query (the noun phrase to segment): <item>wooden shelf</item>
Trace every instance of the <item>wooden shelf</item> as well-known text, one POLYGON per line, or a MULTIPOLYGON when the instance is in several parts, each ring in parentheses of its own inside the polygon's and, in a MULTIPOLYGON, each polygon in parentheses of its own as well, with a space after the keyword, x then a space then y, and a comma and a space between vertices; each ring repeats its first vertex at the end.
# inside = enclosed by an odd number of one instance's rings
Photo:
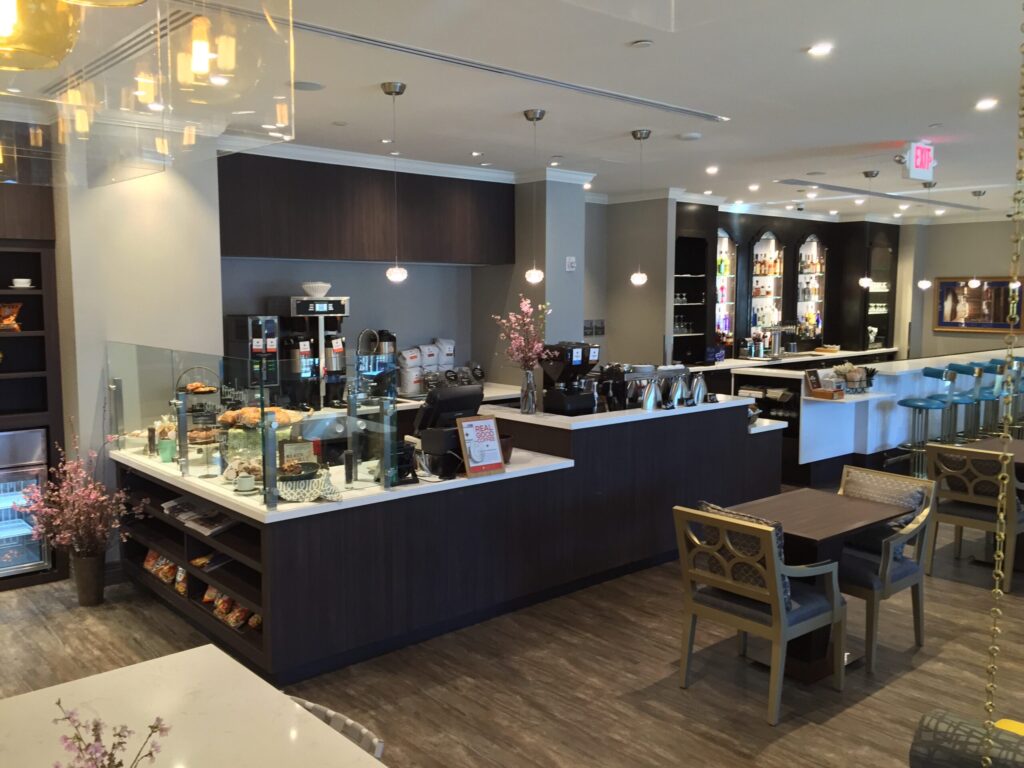
POLYGON ((705 306, 705 302, 686 302, 682 303, 674 303, 674 307, 697 306, 705 306))
MULTIPOLYGON (((261 532, 252 526, 239 522, 228 529, 213 536, 209 536, 186 525, 173 516, 164 512, 162 507, 150 503, 144 507, 152 517, 180 531, 198 541, 237 560, 257 572, 262 572, 261 543, 261 532)), ((133 502, 138 504, 140 493, 132 493, 133 502)))
POLYGON ((204 582, 224 592, 248 609, 259 613, 263 613, 260 587, 252 581, 252 570, 237 562, 231 561, 209 572, 188 563, 184 566, 189 573, 204 582))
POLYGON ((191 608, 204 614, 212 621, 219 625, 221 629, 228 633, 232 633, 237 638, 259 649, 262 644, 262 632, 248 628, 244 623, 241 627, 237 629, 233 628, 221 621, 214 613, 214 609, 210 606, 190 597, 189 602, 191 608))
POLYGON ((704 274, 675 274, 674 277, 679 278, 704 278, 707 276, 704 274))
POLYGON ((44 378, 48 375, 46 371, 35 371, 33 372, 20 372, 0 373, 0 381, 5 380, 23 379, 44 378))
POLYGON ((672 335, 674 338, 693 337, 704 336, 704 333, 677 333, 672 335))
POLYGON ((151 518, 143 518, 124 525, 124 532, 140 544, 156 551, 179 566, 185 567, 186 557, 184 542, 183 538, 179 536, 172 536, 170 532, 162 529, 167 528, 151 518))
POLYGON ((0 339, 10 338, 39 337, 45 337, 46 332, 42 330, 30 330, 24 331, 0 331, 0 339))
POLYGON ((32 295, 42 295, 44 291, 40 288, 29 288, 25 289, 15 288, 0 288, 0 296, 32 295))

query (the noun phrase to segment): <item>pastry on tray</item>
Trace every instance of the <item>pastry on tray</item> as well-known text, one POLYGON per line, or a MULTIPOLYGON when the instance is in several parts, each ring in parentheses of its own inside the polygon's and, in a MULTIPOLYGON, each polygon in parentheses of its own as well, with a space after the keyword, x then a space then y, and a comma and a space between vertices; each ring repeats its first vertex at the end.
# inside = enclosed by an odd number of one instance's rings
MULTIPOLYGON (((260 425, 260 407, 250 406, 235 410, 227 410, 218 417, 218 422, 224 426, 233 426, 256 427, 260 425)), ((274 414, 279 426, 288 426, 302 420, 303 416, 300 412, 289 410, 274 406, 264 408, 264 414, 274 414)))
POLYGON ((188 432, 188 441, 191 443, 206 443, 216 441, 217 430, 212 428, 196 428, 188 432))
POLYGON ((212 394, 218 392, 218 387, 200 382, 191 382, 185 386, 185 392, 192 394, 212 394))

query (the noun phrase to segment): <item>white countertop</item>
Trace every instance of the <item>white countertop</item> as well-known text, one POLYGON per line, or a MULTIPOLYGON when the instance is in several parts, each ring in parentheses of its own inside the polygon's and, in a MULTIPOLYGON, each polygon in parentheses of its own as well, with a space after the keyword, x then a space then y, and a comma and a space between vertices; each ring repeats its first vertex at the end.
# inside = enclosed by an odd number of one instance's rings
POLYGON ((783 430, 788 427, 788 422, 765 418, 758 418, 755 423, 748 427, 748 433, 752 435, 756 434, 760 434, 773 431, 783 430))
POLYGON ((764 369, 759 368, 755 369, 733 370, 733 376, 752 375, 750 376, 766 377, 795 380, 804 378, 805 371, 801 370, 777 369, 764 369))
POLYGON ((804 403, 808 403, 838 405, 853 405, 874 400, 883 400, 894 399, 898 396, 893 393, 876 393, 872 392, 852 394, 847 392, 841 400, 829 400, 811 397, 804 395, 802 399, 804 403))
MULTIPOLYGON (((110 457, 120 464, 156 478, 168 485, 225 507, 261 523, 271 523, 405 498, 411 496, 446 491, 514 478, 571 468, 575 465, 572 460, 518 449, 513 449, 512 460, 503 473, 471 478, 460 477, 444 481, 421 481, 415 484, 404 485, 388 490, 368 481, 359 483, 361 487, 350 490, 344 490, 344 467, 331 468, 331 479, 334 486, 343 490, 342 500, 301 503, 279 501, 276 511, 267 511, 261 495, 242 496, 234 492, 232 484, 217 477, 208 479, 197 477, 205 471, 202 460, 191 460, 190 471, 195 474, 183 478, 176 462, 166 463, 145 456, 141 449, 122 449, 110 451, 110 457)), ((361 476, 366 476, 368 471, 365 467, 361 469, 361 476)))
POLYGON ((887 376, 900 376, 918 373, 926 367, 944 367, 951 363, 958 363, 965 364, 976 361, 986 362, 992 359, 1005 359, 1005 347, 990 350, 952 355, 891 361, 886 363, 880 363, 873 365, 878 371, 878 375, 887 376))
POLYGON ((800 363, 822 361, 826 364, 832 360, 899 352, 897 347, 891 347, 858 351, 841 350, 835 353, 815 353, 795 354, 778 360, 764 359, 733 358, 714 365, 702 365, 690 367, 690 371, 697 372, 718 371, 776 366, 791 363, 800 363))
MULTIPOLYGON (((68 724, 54 725, 52 721, 61 715, 55 703, 59 697, 66 709, 77 709, 82 720, 102 719, 109 727, 126 725, 137 733, 129 740, 128 762, 134 755, 148 726, 158 715, 171 727, 167 737, 158 737, 161 749, 155 764, 160 768, 202 768, 238 766, 249 768, 278 768, 282 766, 316 766, 320 768, 380 768, 383 764, 211 644, 201 647, 40 690, 0 701, 0 719, 4 734, 0 741, 0 766, 24 768, 52 765, 70 758, 57 739, 70 733, 68 724)), ((389 734, 377 733, 386 742, 389 734)))
POLYGON ((719 394, 717 403, 705 403, 701 405, 687 408, 663 409, 648 411, 638 408, 574 416, 568 416, 540 412, 533 414, 521 414, 517 408, 485 405, 478 411, 483 415, 491 415, 506 420, 558 429, 575 430, 600 427, 659 418, 681 417, 716 410, 750 405, 754 403, 753 399, 719 394))

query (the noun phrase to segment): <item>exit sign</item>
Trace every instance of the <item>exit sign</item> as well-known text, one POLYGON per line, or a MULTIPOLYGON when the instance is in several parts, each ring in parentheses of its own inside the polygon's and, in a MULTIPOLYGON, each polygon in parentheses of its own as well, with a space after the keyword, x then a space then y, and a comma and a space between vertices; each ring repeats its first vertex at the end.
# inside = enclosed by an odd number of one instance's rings
POLYGON ((906 161, 904 167, 904 178, 926 181, 933 181, 933 171, 935 164, 935 150, 932 144, 921 142, 914 142, 908 144, 905 154, 906 161))

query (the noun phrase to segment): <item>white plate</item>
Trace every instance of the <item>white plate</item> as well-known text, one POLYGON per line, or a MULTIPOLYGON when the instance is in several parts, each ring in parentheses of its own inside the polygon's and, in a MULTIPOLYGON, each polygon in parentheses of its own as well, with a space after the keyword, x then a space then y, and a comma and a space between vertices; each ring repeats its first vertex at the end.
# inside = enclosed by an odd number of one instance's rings
POLYGON ((29 286, 16 286, 12 283, 8 288, 19 290, 24 290, 35 289, 35 286, 30 284, 29 286))

